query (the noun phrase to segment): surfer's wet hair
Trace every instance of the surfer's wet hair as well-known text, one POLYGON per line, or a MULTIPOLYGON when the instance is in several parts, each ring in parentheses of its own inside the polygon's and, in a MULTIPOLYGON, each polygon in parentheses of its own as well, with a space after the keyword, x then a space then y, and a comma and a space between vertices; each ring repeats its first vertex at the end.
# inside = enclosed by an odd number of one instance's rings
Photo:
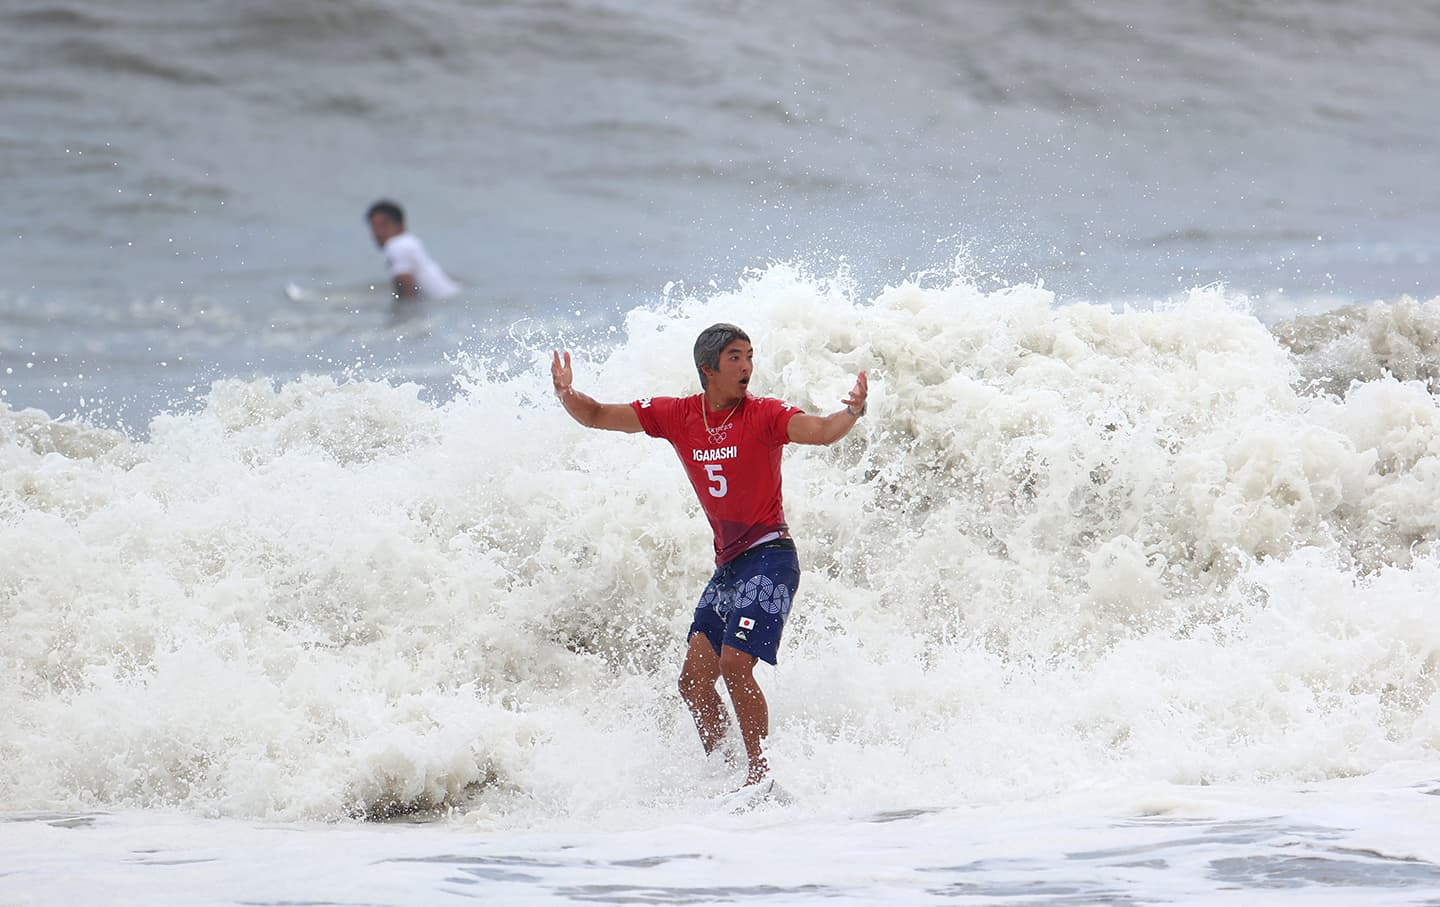
POLYGON ((382 199, 371 205, 366 214, 366 221, 370 220, 377 214, 383 215, 397 224, 403 226, 405 221, 403 210, 400 205, 392 201, 382 199))
POLYGON ((695 342, 694 351, 694 360, 703 390, 707 387, 708 379, 703 369, 718 370, 720 356, 723 350, 737 339, 750 343, 750 337, 738 326, 727 323, 717 323, 702 331, 695 342))

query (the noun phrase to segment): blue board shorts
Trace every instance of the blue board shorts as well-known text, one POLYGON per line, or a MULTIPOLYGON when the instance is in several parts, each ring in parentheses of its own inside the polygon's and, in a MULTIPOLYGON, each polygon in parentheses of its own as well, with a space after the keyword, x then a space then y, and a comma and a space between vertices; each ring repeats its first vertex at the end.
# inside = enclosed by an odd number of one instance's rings
POLYGON ((699 632, 705 635, 718 655, 723 645, 727 645, 774 665, 782 632, 798 587, 800 574, 796 549, 792 540, 785 538, 761 544, 747 551, 715 571, 699 599, 687 639, 699 632))

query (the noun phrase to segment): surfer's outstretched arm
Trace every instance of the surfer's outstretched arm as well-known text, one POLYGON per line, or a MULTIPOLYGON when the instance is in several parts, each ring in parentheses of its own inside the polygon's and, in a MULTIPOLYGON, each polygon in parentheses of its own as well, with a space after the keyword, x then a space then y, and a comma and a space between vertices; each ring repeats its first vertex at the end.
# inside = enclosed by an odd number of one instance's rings
POLYGON ((868 380, 866 371, 860 371, 849 395, 841 401, 845 408, 828 416, 822 417, 801 413, 794 416, 788 424, 788 437, 792 442, 817 445, 830 445, 846 436, 867 410, 868 380))
POLYGON ((573 371, 569 352, 554 351, 552 355, 552 378, 555 392, 565 409, 577 422, 588 427, 633 433, 643 431, 638 415, 630 405, 601 403, 573 388, 573 371))

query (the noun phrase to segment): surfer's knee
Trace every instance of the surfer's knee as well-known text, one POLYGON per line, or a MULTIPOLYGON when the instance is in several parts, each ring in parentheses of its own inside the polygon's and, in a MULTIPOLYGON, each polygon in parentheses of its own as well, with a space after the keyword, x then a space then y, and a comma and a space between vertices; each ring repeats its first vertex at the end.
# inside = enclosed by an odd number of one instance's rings
POLYGON ((677 685, 681 696, 687 701, 691 701, 700 685, 698 681, 687 672, 682 671, 678 679, 677 685))
POLYGON ((720 671, 728 684, 738 681, 748 681, 753 679, 753 669, 757 660, 755 656, 746 653, 732 647, 727 646, 722 651, 720 658, 720 671))
POLYGON ((707 689, 713 690, 716 678, 715 676, 706 676, 705 672, 694 670, 691 666, 687 666, 680 674, 677 685, 682 698, 687 702, 691 702, 704 695, 707 689))

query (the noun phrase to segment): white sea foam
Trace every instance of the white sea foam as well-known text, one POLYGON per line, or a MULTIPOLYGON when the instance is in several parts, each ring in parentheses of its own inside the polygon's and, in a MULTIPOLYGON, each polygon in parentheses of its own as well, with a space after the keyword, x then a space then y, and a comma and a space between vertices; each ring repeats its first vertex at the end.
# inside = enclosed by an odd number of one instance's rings
MULTIPOLYGON (((1357 363, 1342 396, 1315 389, 1305 360, 1218 287, 1150 311, 1055 305, 1041 287, 902 286, 856 301, 843 285, 775 266, 730 292, 632 311, 618 345, 577 349, 577 386, 609 401, 694 389, 689 347, 700 327, 721 319, 746 325, 757 347, 756 389, 820 412, 835 409, 860 368, 871 371, 870 416, 834 448, 790 448, 785 461, 787 513, 806 569, 778 669, 767 672, 774 766, 806 814, 999 803, 1107 785, 1309 782, 1437 761, 1440 630, 1428 615, 1440 569, 1434 503, 1440 478, 1440 415, 1425 384, 1357 363)), ((598 828, 678 819, 736 779, 704 760, 674 688, 683 632, 710 563, 707 530, 669 446, 644 437, 587 431, 568 420, 549 393, 548 349, 535 349, 527 369, 461 358, 461 393, 437 405, 410 385, 308 379, 217 383, 196 412, 158 417, 144 442, 0 409, 0 660, 7 679, 0 687, 0 802, 10 809, 160 808, 261 819, 331 818, 453 806, 476 828, 538 828, 577 820, 598 828)), ((1435 317, 1433 301, 1379 309, 1370 328, 1435 317)))

